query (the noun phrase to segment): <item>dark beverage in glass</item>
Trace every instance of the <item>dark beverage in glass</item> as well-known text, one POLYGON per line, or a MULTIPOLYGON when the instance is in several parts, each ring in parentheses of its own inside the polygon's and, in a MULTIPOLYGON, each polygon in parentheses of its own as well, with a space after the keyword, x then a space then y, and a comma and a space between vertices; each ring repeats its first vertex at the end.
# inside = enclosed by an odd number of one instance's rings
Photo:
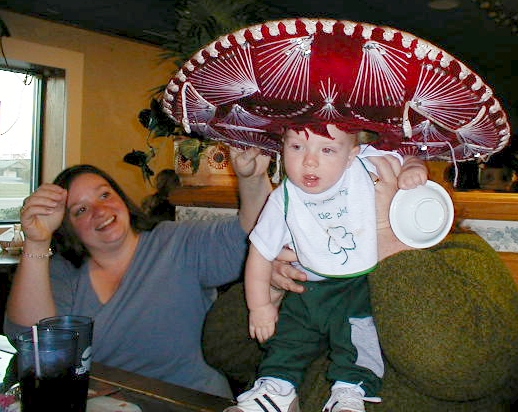
POLYGON ((72 408, 71 411, 76 412, 86 412, 86 405, 88 392, 89 382, 89 373, 88 371, 82 374, 78 374, 74 371, 71 384, 72 386, 71 390, 74 395, 73 396, 72 408))
POLYGON ((73 379, 73 368, 70 368, 66 374, 62 374, 55 376, 48 376, 37 378, 34 370, 30 370, 27 374, 20 379, 21 397, 22 412, 42 412, 42 405, 45 405, 46 410, 57 412, 70 412, 72 407, 73 397, 72 391, 73 379))

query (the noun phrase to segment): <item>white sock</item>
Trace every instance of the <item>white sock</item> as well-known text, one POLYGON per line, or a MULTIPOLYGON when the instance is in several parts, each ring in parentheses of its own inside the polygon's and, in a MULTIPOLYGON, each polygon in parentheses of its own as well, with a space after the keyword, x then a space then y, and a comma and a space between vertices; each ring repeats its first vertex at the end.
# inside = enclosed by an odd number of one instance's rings
POLYGON ((340 388, 351 388, 356 391, 362 396, 363 400, 370 402, 378 403, 382 401, 383 400, 379 397, 365 397, 365 391, 361 386, 363 382, 363 381, 360 382, 356 384, 351 383, 342 381, 336 381, 332 387, 331 390, 337 389, 340 388))
POLYGON ((365 396, 365 392, 363 388, 360 386, 362 382, 355 384, 347 382, 341 381, 336 381, 332 387, 331 390, 337 389, 340 388, 351 388, 357 391, 363 397, 365 396))

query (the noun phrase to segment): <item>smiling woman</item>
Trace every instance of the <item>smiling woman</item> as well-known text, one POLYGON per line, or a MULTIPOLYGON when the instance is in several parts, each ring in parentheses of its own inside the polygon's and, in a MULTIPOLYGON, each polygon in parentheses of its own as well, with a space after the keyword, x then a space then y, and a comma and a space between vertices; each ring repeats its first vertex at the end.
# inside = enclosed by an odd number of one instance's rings
MULTIPOLYGON (((69 260, 76 267, 80 267, 92 254, 93 250, 102 250, 106 245, 96 244, 92 237, 100 236, 108 225, 116 221, 111 228, 119 228, 118 233, 121 238, 129 237, 131 242, 142 231, 150 230, 155 226, 156 222, 150 220, 144 213, 125 193, 117 182, 109 175, 102 170, 90 165, 77 165, 64 170, 55 178, 54 184, 68 191, 68 196, 64 205, 62 199, 58 199, 62 208, 66 208, 66 212, 60 209, 61 220, 64 216, 63 224, 57 228, 52 246, 56 252, 61 254, 69 260), (119 232, 124 228, 124 233, 119 232)), ((119 260, 118 267, 124 266, 119 260)), ((132 251, 136 247, 133 243, 132 251)), ((103 232, 109 232, 108 228, 103 232)))
POLYGON ((25 235, 24 248, 10 289, 5 320, 5 332, 12 339, 45 317, 64 315, 88 316, 95 320, 92 350, 94 361, 220 396, 231 396, 230 389, 224 377, 206 364, 201 351, 201 332, 206 312, 213 302, 216 288, 239 279, 246 254, 247 233, 271 189, 265 172, 269 159, 259 155, 259 151, 249 151, 232 157, 240 172, 240 186, 243 197, 239 216, 208 222, 157 222, 148 218, 128 197, 110 176, 95 166, 81 164, 65 169, 52 183, 43 184, 25 200, 21 220, 25 235), (48 252, 51 245, 54 253, 48 252))

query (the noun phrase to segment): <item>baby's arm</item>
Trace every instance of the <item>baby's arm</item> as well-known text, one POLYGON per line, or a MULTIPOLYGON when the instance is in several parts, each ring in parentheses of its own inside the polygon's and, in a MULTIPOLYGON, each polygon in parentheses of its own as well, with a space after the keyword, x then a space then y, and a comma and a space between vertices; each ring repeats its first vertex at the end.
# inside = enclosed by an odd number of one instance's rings
POLYGON ((249 314, 249 332, 251 337, 256 339, 260 342, 264 342, 274 334, 275 329, 275 325, 278 319, 278 309, 272 302, 270 287, 272 271, 272 263, 264 258, 255 247, 251 243, 245 270, 245 292, 249 314))
POLYGON ((400 173, 397 180, 398 182, 398 187, 401 189, 411 189, 426 183, 428 178, 428 170, 424 161, 416 156, 405 156, 403 162, 400 173))

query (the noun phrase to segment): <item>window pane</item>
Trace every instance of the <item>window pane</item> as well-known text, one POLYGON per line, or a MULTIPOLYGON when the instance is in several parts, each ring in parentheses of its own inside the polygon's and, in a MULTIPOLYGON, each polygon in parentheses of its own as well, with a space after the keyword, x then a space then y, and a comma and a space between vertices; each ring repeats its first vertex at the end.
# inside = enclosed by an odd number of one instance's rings
POLYGON ((36 95, 39 89, 37 78, 26 74, 5 70, 0 70, 0 223, 7 222, 19 221, 19 209, 24 198, 30 194, 32 185, 32 179, 34 175, 34 139, 36 127, 35 119, 36 95))

